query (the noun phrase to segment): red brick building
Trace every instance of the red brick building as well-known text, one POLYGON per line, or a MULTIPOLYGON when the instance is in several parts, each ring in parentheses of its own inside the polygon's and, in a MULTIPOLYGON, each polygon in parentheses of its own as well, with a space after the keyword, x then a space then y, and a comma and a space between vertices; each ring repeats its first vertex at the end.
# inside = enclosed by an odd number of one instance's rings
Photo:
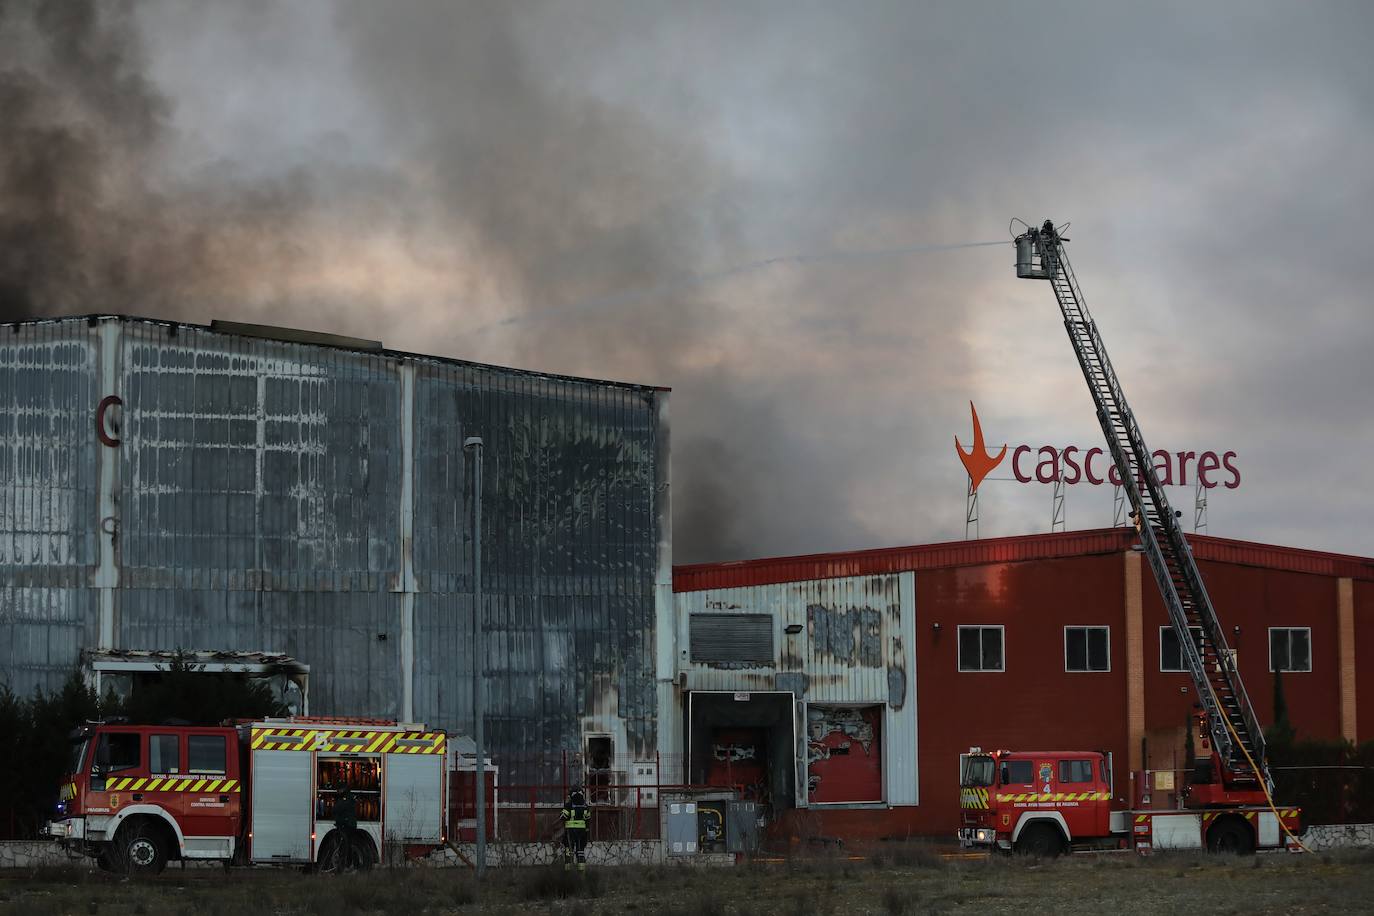
MULTIPOLYGON (((1196 699, 1152 577, 1129 529, 1109 529, 832 554, 677 567, 674 572, 677 641, 675 695, 683 715, 682 749, 692 779, 722 781, 720 734, 734 735, 725 757, 740 756, 739 727, 753 727, 775 783, 767 791, 776 824, 852 838, 951 833, 958 823, 957 756, 971 745, 1028 749, 1106 749, 1115 755, 1118 797, 1129 794, 1128 772, 1182 768, 1186 721, 1196 699)), ((1289 716, 1301 737, 1374 739, 1374 671, 1359 672, 1359 660, 1374 658, 1374 560, 1195 535, 1190 541, 1261 723, 1272 722, 1275 666, 1281 669, 1289 716)), ((1172 806, 1173 795, 1156 791, 1155 805, 1172 806)))

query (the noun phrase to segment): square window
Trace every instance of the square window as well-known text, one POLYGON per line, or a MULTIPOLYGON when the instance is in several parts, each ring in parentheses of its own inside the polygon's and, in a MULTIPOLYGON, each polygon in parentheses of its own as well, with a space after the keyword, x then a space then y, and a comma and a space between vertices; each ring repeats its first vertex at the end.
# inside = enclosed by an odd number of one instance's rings
POLYGON ((1004 761, 1001 766, 1000 777, 1000 785, 1031 785, 1034 775, 1032 762, 1027 760, 1015 760, 1011 761, 1004 761))
POLYGON ((1092 761, 1059 761, 1059 782, 1064 783, 1092 783, 1092 761))
POLYGON ((1065 670, 1069 672, 1106 672, 1110 670, 1109 655, 1109 628, 1096 626, 1065 626, 1065 670))
MULTIPOLYGON (((1177 633, 1172 626, 1160 627, 1160 672, 1183 672, 1187 671, 1177 633)), ((1203 651, 1204 639, 1201 627, 1188 627, 1199 653, 1203 651)))
POLYGON ((226 747, 224 735, 193 735, 188 738, 188 771, 194 774, 224 774, 226 770, 226 747))
POLYGON ((959 672, 1000 672, 1005 670, 1004 659, 1004 628, 999 625, 994 626, 958 626, 958 652, 959 672))
POLYGON ((108 773, 137 768, 141 763, 141 735, 137 733, 123 733, 113 732, 100 735, 96 756, 96 765, 103 773, 108 773))
POLYGON ((179 748, 178 735, 151 735, 149 741, 149 772, 156 774, 176 774, 180 772, 179 748))
POLYGON ((1270 671, 1299 672, 1308 672, 1312 670, 1311 661, 1310 628, 1275 627, 1269 629, 1270 639, 1270 671))

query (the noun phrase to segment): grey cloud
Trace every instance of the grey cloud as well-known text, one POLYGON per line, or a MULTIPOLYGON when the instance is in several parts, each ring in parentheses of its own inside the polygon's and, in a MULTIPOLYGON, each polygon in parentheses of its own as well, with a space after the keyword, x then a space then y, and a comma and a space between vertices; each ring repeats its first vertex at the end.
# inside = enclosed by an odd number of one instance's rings
MULTIPOLYGON (((951 447, 976 399, 990 437, 1080 441, 1097 433, 1047 287, 1014 280, 1009 248, 787 260, 791 256, 999 238, 1009 217, 1073 219, 1071 254, 1143 426, 1157 448, 1243 448, 1247 485, 1214 501, 1212 533, 1370 554, 1364 493, 1328 497, 1313 480, 1354 479, 1353 458, 1368 441, 1370 259, 1362 250, 1374 198, 1374 77, 1366 47, 1373 16, 1364 4, 1035 4, 325 3, 220 7, 65 5, 75 14, 45 24, 36 4, 2 0, 0 52, 0 105, 21 139, 61 138, 53 155, 24 161, 8 143, 0 155, 0 240, 0 279, 6 313, 128 307, 189 318, 260 316, 468 358, 673 386, 678 561, 861 547, 962 536, 962 473, 951 447), (27 177, 35 161, 51 181, 27 177)), ((1048 491, 1007 487, 984 500, 984 535, 1046 527, 1048 491)), ((1070 493, 1073 525, 1107 524, 1109 500, 1070 493)))

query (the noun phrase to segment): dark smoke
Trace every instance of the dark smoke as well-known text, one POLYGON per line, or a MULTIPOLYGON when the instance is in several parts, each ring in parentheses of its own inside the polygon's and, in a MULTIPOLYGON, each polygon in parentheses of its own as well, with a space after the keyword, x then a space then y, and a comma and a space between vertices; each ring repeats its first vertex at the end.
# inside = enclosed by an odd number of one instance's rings
POLYGON ((235 317, 249 317, 279 303, 299 257, 304 218, 315 204, 318 176, 294 174, 248 184, 212 170, 174 177, 172 105, 149 79, 131 4, 121 2, 0 0, 0 122, 5 128, 0 150, 0 321, 78 313, 115 312, 192 320, 222 317, 228 303, 235 317))
POLYGON ((303 169, 249 180, 226 165, 180 168, 176 109, 151 76, 134 3, 0 1, 0 124, 0 321, 106 311, 204 322, 215 317, 256 320, 386 338, 394 344, 534 368, 679 386, 675 407, 676 558, 681 561, 737 557, 767 549, 767 532, 794 511, 784 504, 761 513, 759 493, 787 502, 788 495, 766 484, 764 466, 790 439, 763 395, 754 395, 708 358, 722 318, 709 288, 672 289, 671 280, 711 269, 710 250, 733 262, 730 207, 707 204, 722 174, 697 137, 556 84, 520 40, 523 23, 512 5, 405 7, 358 4, 339 8, 337 25, 353 48, 357 80, 404 155, 404 165, 390 171, 341 166, 324 153, 303 169), (485 318, 517 318, 503 349, 494 354, 460 332, 485 318), (418 331, 423 343, 395 339, 387 314, 448 331, 448 340, 418 331), (567 305, 638 288, 652 291, 608 310, 579 313, 567 305), (419 294, 401 279, 420 275, 419 294))
MULTIPOLYGON (((964 477, 951 447, 972 399, 996 441, 1083 441, 1097 433, 1046 292, 1013 279, 1007 250, 931 251, 931 246, 997 238, 1009 217, 1074 219, 1074 255, 1136 409, 1157 441, 1175 448, 1234 447, 1246 456, 1247 488, 1212 505, 1211 533, 1344 550, 1369 541, 1344 489, 1329 490, 1315 509, 1309 479, 1356 480, 1370 446, 1360 398, 1370 387, 1367 259, 1360 256, 1371 195, 1367 8, 1334 4, 1317 17, 1276 3, 1240 10, 1053 3, 1029 17, 968 5, 711 4, 300 0, 287 4, 0 0, 0 319, 110 310, 190 320, 259 320, 383 340, 399 348, 543 370, 671 386, 678 562, 919 542, 963 535, 964 477), (887 251, 883 257, 800 258, 796 255, 887 251)), ((983 536, 1043 530, 1045 493, 992 488, 983 500, 983 536)), ((1106 525, 1112 514, 1073 494, 1072 527, 1106 525)))

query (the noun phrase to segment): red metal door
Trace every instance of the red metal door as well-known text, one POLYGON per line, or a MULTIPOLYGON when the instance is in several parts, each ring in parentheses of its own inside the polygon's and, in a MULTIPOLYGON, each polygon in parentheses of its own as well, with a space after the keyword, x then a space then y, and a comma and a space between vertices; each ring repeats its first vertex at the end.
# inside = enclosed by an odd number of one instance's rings
POLYGON ((1056 762, 1054 799, 1074 839, 1104 836, 1106 831, 1099 824, 1099 813, 1105 803, 1100 801, 1100 780, 1095 759, 1088 757, 1080 758, 1068 757, 1056 762))
POLYGON ((91 766, 90 790, 87 801, 86 813, 115 815, 133 803, 132 795, 147 779, 147 758, 146 735, 135 728, 113 728, 99 731, 94 738, 94 751, 91 766))
POLYGON ((240 800, 242 796, 235 733, 230 729, 187 729, 185 735, 183 778, 175 786, 180 795, 182 808, 182 830, 187 837, 228 837, 237 835, 241 811, 240 800))

